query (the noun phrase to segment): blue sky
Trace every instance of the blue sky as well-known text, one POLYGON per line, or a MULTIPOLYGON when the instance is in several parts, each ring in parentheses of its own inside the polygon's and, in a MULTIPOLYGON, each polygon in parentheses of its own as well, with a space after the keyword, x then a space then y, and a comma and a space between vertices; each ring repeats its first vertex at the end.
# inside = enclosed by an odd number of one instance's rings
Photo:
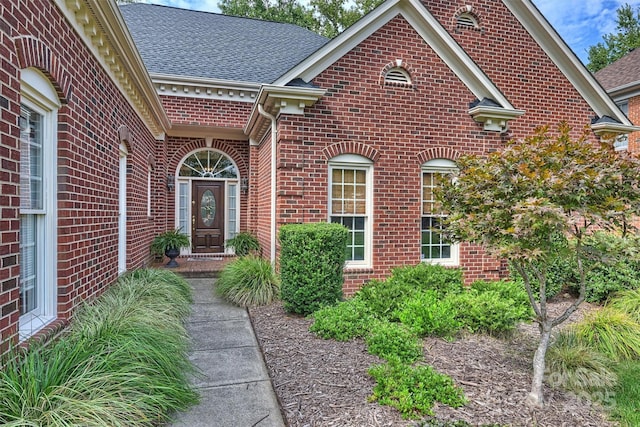
MULTIPOLYGON (((640 4, 640 0, 533 0, 534 3, 583 62, 587 63, 587 51, 588 47, 602 41, 602 35, 615 31, 616 9, 628 2, 635 10, 640 4)), ((148 3, 164 4, 177 7, 214 12, 220 12, 217 6, 218 0, 142 0, 148 3)))

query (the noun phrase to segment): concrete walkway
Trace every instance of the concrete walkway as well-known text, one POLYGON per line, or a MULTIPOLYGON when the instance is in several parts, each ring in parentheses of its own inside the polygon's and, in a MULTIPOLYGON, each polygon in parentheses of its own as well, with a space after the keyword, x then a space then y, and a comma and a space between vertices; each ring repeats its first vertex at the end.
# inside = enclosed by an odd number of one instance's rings
POLYGON ((175 417, 171 427, 281 427, 285 426, 267 370, 246 310, 229 304, 218 298, 213 291, 214 279, 193 278, 187 279, 194 289, 194 301, 193 312, 187 324, 187 329, 192 339, 192 350, 190 358, 201 373, 192 380, 200 395, 200 403, 184 413, 179 413, 175 417))

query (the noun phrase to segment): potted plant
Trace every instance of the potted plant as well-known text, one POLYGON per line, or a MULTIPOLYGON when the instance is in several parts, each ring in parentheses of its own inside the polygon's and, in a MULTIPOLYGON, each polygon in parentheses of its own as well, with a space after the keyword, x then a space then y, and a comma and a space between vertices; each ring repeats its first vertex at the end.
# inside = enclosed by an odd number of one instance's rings
POLYGON ((258 240, 252 233, 248 232, 240 232, 230 239, 226 240, 225 244, 228 248, 232 248, 237 256, 242 257, 248 255, 253 252, 258 252, 260 249, 260 245, 258 240))
POLYGON ((180 228, 177 229, 166 231, 154 237, 151 246, 151 251, 154 255, 158 255, 160 256, 165 255, 170 259, 166 266, 166 267, 173 268, 179 266, 175 259, 180 253, 180 249, 190 246, 189 236, 181 232, 180 228))

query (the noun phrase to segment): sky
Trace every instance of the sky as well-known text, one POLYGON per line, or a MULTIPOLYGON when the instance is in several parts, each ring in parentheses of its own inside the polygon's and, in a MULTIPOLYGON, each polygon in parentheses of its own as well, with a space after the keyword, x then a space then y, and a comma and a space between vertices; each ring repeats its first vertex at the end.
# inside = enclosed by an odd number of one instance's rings
MULTIPOLYGON (((640 5, 640 0, 533 0, 533 2, 570 47, 585 64, 588 62, 587 55, 588 47, 602 41, 602 36, 615 31, 616 10, 623 4, 628 3, 635 9, 640 5)), ((142 0, 148 3, 163 4, 183 8, 220 13, 220 9, 216 6, 219 0, 142 0)))

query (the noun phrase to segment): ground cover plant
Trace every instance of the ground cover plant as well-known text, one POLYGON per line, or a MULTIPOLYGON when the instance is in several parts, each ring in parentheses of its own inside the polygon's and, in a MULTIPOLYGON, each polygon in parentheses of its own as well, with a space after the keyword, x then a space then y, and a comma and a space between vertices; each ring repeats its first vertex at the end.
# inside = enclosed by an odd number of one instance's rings
POLYGON ((495 333, 512 330, 519 321, 531 319, 531 312, 526 294, 515 282, 477 282, 469 289, 463 287, 461 272, 457 269, 448 269, 441 266, 421 263, 415 266, 407 266, 394 269, 387 280, 368 283, 352 297, 333 306, 327 306, 313 313, 314 322, 308 329, 320 337, 346 341, 358 338, 364 338, 368 352, 387 360, 388 364, 371 368, 370 374, 378 381, 371 398, 382 404, 395 406, 405 417, 418 418, 431 413, 431 408, 436 401, 445 404, 453 401, 456 405, 464 400, 459 389, 447 386, 446 376, 436 373, 430 367, 419 365, 423 355, 423 344, 420 337, 435 336, 452 340, 463 331, 495 333))
POLYGON ((182 323, 190 311, 191 291, 186 282, 171 272, 156 270, 138 270, 123 276, 97 299, 80 307, 69 330, 47 346, 33 345, 26 353, 14 348, 3 362, 4 368, 0 373, 0 424, 10 426, 155 426, 168 420, 171 413, 182 410, 197 402, 197 393, 189 387, 188 376, 195 371, 187 357, 188 337, 182 323))
POLYGON ((231 262, 226 265, 221 272, 216 282, 216 293, 224 299, 238 306, 245 307, 268 304, 279 298, 280 288, 280 281, 270 262, 255 255, 246 255, 231 262))
POLYGON ((426 414, 433 415, 432 406, 437 402, 453 407, 463 406, 466 401, 461 389, 455 386, 451 378, 437 372, 430 366, 411 366, 395 361, 390 361, 389 363, 374 366, 369 369, 369 374, 377 381, 371 399, 377 401, 381 404, 392 406, 398 409, 404 418, 421 418, 426 414))

